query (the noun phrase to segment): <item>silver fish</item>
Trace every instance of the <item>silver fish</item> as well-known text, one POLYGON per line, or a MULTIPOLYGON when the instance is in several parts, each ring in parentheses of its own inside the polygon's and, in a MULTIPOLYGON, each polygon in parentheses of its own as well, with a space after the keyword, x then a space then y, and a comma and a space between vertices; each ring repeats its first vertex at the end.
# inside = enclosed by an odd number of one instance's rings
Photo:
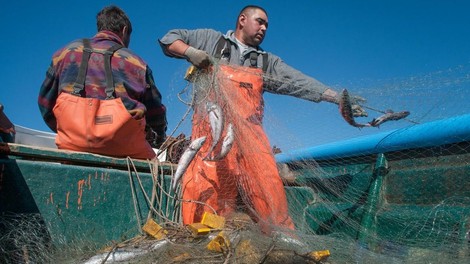
POLYGON ((374 127, 378 127, 383 123, 387 121, 394 120, 398 120, 402 119, 406 117, 411 113, 408 111, 395 112, 391 110, 387 110, 385 113, 377 118, 374 118, 369 124, 374 127))
POLYGON ((149 250, 133 249, 128 250, 124 249, 117 249, 110 253, 104 253, 97 255, 96 255, 84 262, 84 264, 92 264, 111 263, 115 263, 129 261, 138 257, 149 253, 149 250))
POLYGON ((234 126, 230 123, 229 123, 226 134, 223 141, 220 153, 212 160, 220 160, 224 158, 232 148, 235 137, 233 127, 234 126))
POLYGON ((149 248, 145 247, 146 248, 118 248, 110 252, 102 253, 94 256, 89 259, 82 264, 92 264, 115 263, 127 263, 135 261, 139 257, 143 255, 147 255, 152 252, 167 246, 170 240, 160 240, 149 246, 149 248))
POLYGON ((212 152, 219 141, 224 127, 224 119, 223 115, 222 110, 218 105, 212 102, 207 102, 206 105, 207 112, 209 116, 209 123, 210 121, 212 140, 211 145, 206 156, 205 156, 204 160, 206 160, 210 158, 212 152))
POLYGON ((340 97, 339 104, 339 110, 341 115, 347 123, 355 127, 360 127, 358 128, 366 127, 370 127, 371 125, 370 123, 364 124, 356 123, 355 119, 354 118, 349 94, 347 90, 343 88, 343 90, 340 97))
POLYGON ((178 164, 176 171, 173 178, 172 185, 173 192, 176 188, 176 186, 182 176, 191 162, 194 158, 196 154, 205 142, 206 138, 207 137, 203 136, 192 141, 190 144, 183 153, 180 158, 178 164))

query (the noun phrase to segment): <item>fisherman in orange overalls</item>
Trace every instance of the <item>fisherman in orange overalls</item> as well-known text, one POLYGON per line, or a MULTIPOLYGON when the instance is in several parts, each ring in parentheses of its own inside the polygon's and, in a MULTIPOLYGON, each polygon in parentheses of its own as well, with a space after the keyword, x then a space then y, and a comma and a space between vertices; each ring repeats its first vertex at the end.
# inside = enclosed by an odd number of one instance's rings
MULTIPOLYGON (((182 207, 183 223, 188 224, 200 221, 204 211, 215 213, 224 216, 228 216, 237 209, 238 196, 243 202, 247 211, 254 220, 259 223, 263 231, 268 234, 278 228, 290 230, 296 229, 289 215, 285 190, 277 169, 274 157, 267 137, 262 126, 263 111, 264 105, 262 96, 264 91, 273 93, 289 95, 316 102, 325 101, 337 103, 337 92, 286 64, 276 55, 263 51, 259 46, 263 40, 268 26, 267 12, 259 6, 248 6, 242 9, 238 17, 236 30, 225 34, 209 29, 200 29, 192 30, 178 29, 170 31, 159 41, 166 56, 184 58, 198 68, 207 69, 206 82, 195 82, 195 99, 192 134, 192 140, 205 135, 207 140, 187 169, 182 182, 183 202, 182 207), (223 124, 224 130, 220 139, 213 139, 209 116, 206 106, 207 102, 220 106, 223 117, 219 121, 223 124), (227 135, 228 124, 232 124, 235 140, 229 153, 222 160, 210 160, 213 156, 220 152, 222 138, 227 135), (212 153, 208 153, 214 140, 219 141, 212 153)), ((368 114, 354 101, 352 106, 355 116, 365 116, 368 114)))
POLYGON ((165 141, 167 128, 166 109, 162 102, 162 97, 155 83, 151 70, 142 58, 128 48, 131 39, 132 25, 126 13, 118 6, 106 6, 96 15, 98 32, 93 38, 75 40, 55 52, 39 92, 38 103, 40 111, 45 122, 51 130, 57 133, 56 144, 59 149, 88 152, 122 158, 128 157, 140 159, 152 159, 157 157, 152 147, 158 147, 165 141), (153 134, 153 142, 147 140, 147 135, 153 134))
POLYGON ((236 211, 238 194, 246 205, 248 213, 259 223, 265 232, 269 233, 272 226, 285 227, 294 230, 294 224, 289 216, 285 191, 275 163, 268 139, 262 127, 263 107, 262 88, 262 69, 249 67, 220 65, 213 72, 217 84, 206 98, 221 107, 223 118, 224 136, 228 133, 227 129, 230 123, 233 129, 234 139, 232 148, 222 160, 210 160, 214 156, 221 151, 221 138, 213 153, 209 153, 213 140, 204 100, 196 106, 193 118, 192 138, 208 136, 206 143, 200 150, 197 156, 190 165, 183 179, 183 199, 200 201, 208 205, 213 209, 200 203, 183 202, 183 223, 199 222, 204 211, 216 210, 218 214, 227 216, 236 211), (209 160, 203 160, 208 156, 209 160))

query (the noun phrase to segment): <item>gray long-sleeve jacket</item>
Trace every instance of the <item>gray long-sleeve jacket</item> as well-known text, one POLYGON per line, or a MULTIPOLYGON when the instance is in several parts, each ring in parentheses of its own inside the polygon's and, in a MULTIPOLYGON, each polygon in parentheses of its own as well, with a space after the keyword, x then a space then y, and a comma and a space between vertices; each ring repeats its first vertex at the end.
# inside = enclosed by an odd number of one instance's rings
MULTIPOLYGON (((222 36, 231 43, 231 47, 229 64, 251 66, 249 54, 254 51, 260 54, 268 53, 267 66, 264 79, 264 90, 271 93, 287 95, 311 101, 317 102, 321 102, 321 94, 329 87, 286 64, 281 58, 271 53, 263 51, 259 46, 258 49, 250 47, 241 54, 232 29, 224 35, 220 32, 210 29, 198 29, 194 30, 178 29, 169 31, 159 42, 166 56, 175 57, 167 51, 166 47, 175 41, 180 40, 197 49, 203 50, 214 56, 216 52, 218 42, 222 36)), ((263 56, 258 56, 258 61, 257 65, 260 69, 263 65, 263 56)))

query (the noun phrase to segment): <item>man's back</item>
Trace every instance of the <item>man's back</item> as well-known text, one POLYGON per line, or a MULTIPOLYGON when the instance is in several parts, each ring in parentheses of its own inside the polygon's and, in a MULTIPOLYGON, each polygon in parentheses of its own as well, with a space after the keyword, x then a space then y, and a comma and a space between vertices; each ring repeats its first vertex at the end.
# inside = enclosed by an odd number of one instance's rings
MULTIPOLYGON (((127 48, 123 47, 113 53, 111 61, 111 66, 116 93, 116 97, 128 98, 138 104, 139 94, 143 92, 146 87, 145 82, 145 74, 147 65, 140 57, 127 48), (126 87, 133 88, 130 96, 126 91, 126 87)), ((88 61, 88 69, 86 73, 84 97, 91 98, 105 99, 106 78, 104 62, 104 52, 115 44, 123 44, 114 33, 108 31, 104 31, 99 33, 89 41, 93 50, 88 61)), ((53 57, 53 62, 59 71, 55 73, 61 77, 59 81, 59 90, 70 93, 73 91, 73 86, 78 76, 78 68, 80 67, 84 47, 82 38, 70 43, 65 47, 56 52, 53 57)))
POLYGON ((146 127, 150 127, 157 135, 157 144, 164 140, 166 129, 166 108, 161 102, 161 95, 155 85, 151 70, 141 58, 128 49, 132 27, 127 15, 119 8, 115 6, 103 8, 97 15, 98 33, 92 38, 73 41, 55 53, 45 79, 40 89, 38 101, 41 113, 46 123, 53 131, 57 132, 56 144, 61 148, 122 157, 153 158, 155 154, 146 140, 146 127))

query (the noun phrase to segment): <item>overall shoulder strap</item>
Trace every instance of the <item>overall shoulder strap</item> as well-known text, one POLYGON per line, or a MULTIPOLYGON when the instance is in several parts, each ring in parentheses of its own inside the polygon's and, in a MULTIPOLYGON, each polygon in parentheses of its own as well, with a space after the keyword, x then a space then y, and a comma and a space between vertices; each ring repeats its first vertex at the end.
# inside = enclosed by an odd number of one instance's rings
POLYGON ((107 96, 106 100, 107 99, 112 99, 115 97, 113 96, 114 90, 114 83, 111 65, 111 59, 115 51, 116 51, 123 47, 119 44, 114 45, 104 52, 104 56, 105 58, 104 60, 105 66, 106 82, 107 86, 105 91, 107 96))
POLYGON ((78 96, 82 96, 81 93, 85 86, 86 73, 89 59, 92 53, 99 53, 104 55, 105 70, 106 82, 106 90, 105 90, 107 97, 106 99, 110 99, 114 98, 113 94, 114 92, 114 82, 111 67, 111 59, 115 51, 116 51, 122 48, 122 45, 118 44, 113 45, 108 49, 104 51, 95 50, 91 48, 90 39, 83 39, 84 49, 83 47, 82 59, 77 77, 73 87, 74 91, 71 93, 78 96))
POLYGON ((92 51, 89 39, 83 39, 82 41, 84 46, 82 54, 82 58, 78 73, 77 78, 73 86, 73 90, 72 94, 74 95, 81 96, 81 93, 84 88, 86 73, 88 65, 88 61, 90 57, 92 51))
POLYGON ((263 58, 263 63, 262 68, 264 73, 266 73, 268 65, 268 54, 266 53, 264 53, 262 54, 263 58))
POLYGON ((231 48, 230 41, 224 38, 224 36, 221 36, 216 45, 215 53, 214 56, 216 59, 220 59, 223 57, 229 58, 230 60, 230 56, 231 48))
MULTIPOLYGON (((214 58, 219 59, 223 57, 227 57, 230 60, 231 45, 229 40, 224 38, 225 37, 221 36, 216 45, 215 53, 214 58)), ((251 53, 250 54, 250 65, 253 67, 257 67, 258 52, 253 52, 251 53)), ((263 52, 262 57, 263 55, 262 68, 263 72, 267 72, 268 62, 268 54, 263 52)))
MULTIPOLYGON (((251 67, 257 67, 258 65, 258 60, 259 54, 256 52, 254 51, 250 53, 250 63, 251 67)), ((262 55, 261 53, 262 59, 262 68, 263 72, 265 72, 267 71, 268 63, 268 55, 267 53, 263 53, 262 55)))

